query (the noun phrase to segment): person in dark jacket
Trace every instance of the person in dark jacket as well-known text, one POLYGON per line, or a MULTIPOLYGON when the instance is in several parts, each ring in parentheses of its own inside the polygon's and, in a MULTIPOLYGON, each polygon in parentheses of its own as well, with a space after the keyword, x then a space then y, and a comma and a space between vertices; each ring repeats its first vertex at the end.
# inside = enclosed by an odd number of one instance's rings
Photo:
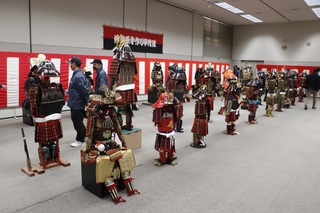
POLYGON ((3 84, 0 84, 0 89, 6 90, 7 88, 7 86, 3 84))
POLYGON ((315 69, 314 67, 314 72, 311 74, 307 75, 305 83, 306 93, 307 99, 305 103, 305 108, 303 109, 307 110, 309 101, 311 98, 311 94, 313 98, 313 102, 312 109, 316 109, 316 103, 317 95, 319 91, 320 83, 320 75, 319 77, 320 68, 316 67, 315 69))
POLYGON ((93 70, 97 71, 96 72, 96 76, 94 89, 94 93, 97 94, 102 94, 104 93, 104 89, 102 85, 104 85, 108 86, 108 82, 106 73, 104 69, 103 70, 103 65, 101 59, 96 58, 96 59, 92 60, 94 61, 90 63, 93 64, 93 70))
POLYGON ((68 62, 70 64, 70 68, 73 70, 73 74, 70 80, 68 91, 68 97, 69 97, 68 101, 67 106, 70 107, 71 113, 71 119, 73 123, 74 128, 77 132, 76 137, 76 141, 70 145, 73 147, 84 146, 85 144, 85 138, 86 132, 85 134, 86 129, 84 123, 83 125, 83 120, 85 116, 85 112, 84 110, 89 98, 89 92, 88 85, 86 80, 86 76, 85 76, 80 68, 82 62, 81 62, 80 58, 76 57, 72 57, 68 62))
POLYGON ((0 84, 0 89, 6 90, 6 85, 2 84, 0 84))

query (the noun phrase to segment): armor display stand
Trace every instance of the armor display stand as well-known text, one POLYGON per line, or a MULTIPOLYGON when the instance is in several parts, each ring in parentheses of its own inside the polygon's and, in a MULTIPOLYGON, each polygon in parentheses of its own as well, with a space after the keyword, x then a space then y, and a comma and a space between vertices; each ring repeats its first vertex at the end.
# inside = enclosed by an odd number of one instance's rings
POLYGON ((46 152, 43 152, 44 148, 48 143, 49 142, 39 142, 38 152, 39 156, 39 160, 40 160, 39 164, 33 166, 32 169, 35 172, 39 174, 41 174, 45 172, 45 169, 47 169, 62 165, 63 166, 65 167, 70 166, 70 163, 61 159, 60 158, 60 151, 59 140, 56 140, 55 143, 53 142, 55 145, 55 150, 48 150, 54 152, 54 156, 52 159, 48 160, 46 160, 46 152))
POLYGON ((33 166, 31 170, 39 174, 45 173, 45 170, 54 167, 62 165, 65 166, 70 166, 70 163, 60 159, 60 150, 59 141, 63 136, 62 132, 61 117, 62 108, 65 104, 64 95, 62 84, 49 82, 51 77, 60 77, 60 73, 56 69, 54 64, 50 60, 45 60, 45 55, 44 58, 37 66, 33 75, 39 77, 39 82, 35 85, 30 85, 28 92, 30 100, 30 106, 33 118, 34 118, 35 134, 34 140, 38 145, 39 164, 33 166))

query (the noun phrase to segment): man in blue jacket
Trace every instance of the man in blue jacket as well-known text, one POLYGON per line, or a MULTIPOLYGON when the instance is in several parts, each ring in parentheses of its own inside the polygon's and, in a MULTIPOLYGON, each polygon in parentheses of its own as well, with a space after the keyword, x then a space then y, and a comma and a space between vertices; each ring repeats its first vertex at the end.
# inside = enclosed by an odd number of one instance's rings
POLYGON ((94 91, 95 94, 99 94, 104 93, 104 89, 102 85, 104 84, 104 85, 108 86, 108 82, 106 73, 104 69, 103 70, 103 65, 101 59, 96 58, 96 59, 92 60, 94 61, 90 63, 93 64, 93 70, 97 71, 96 72, 96 75, 94 91))
POLYGON ((84 110, 89 98, 89 91, 87 82, 85 76, 80 67, 82 63, 79 57, 73 57, 67 62, 70 64, 70 68, 74 71, 70 81, 68 91, 68 97, 69 97, 67 105, 71 110, 71 119, 73 123, 74 128, 77 132, 76 137, 76 141, 70 145, 73 147, 84 146, 85 144, 86 129, 83 120, 85 116, 85 112, 84 110))

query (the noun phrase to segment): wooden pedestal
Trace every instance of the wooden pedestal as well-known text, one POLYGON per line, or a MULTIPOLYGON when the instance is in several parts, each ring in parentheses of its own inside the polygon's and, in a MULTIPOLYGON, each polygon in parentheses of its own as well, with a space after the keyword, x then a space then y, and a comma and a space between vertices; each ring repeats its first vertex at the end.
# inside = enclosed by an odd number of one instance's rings
POLYGON ((30 176, 34 176, 34 172, 41 174, 45 173, 45 170, 48 169, 58 166, 62 166, 66 167, 71 165, 69 162, 65 161, 60 158, 60 151, 59 140, 57 140, 56 143, 56 158, 53 160, 47 163, 44 163, 43 161, 42 148, 43 144, 47 144, 45 143, 39 143, 38 153, 39 155, 39 160, 40 160, 39 164, 34 165, 31 167, 31 171, 29 171, 27 167, 24 167, 20 169, 25 173, 30 176))
POLYGON ((141 148, 142 134, 141 129, 139 128, 135 128, 135 127, 130 131, 126 130, 122 130, 122 135, 124 136, 127 146, 128 149, 132 149, 133 150, 139 148, 141 148))
POLYGON ((158 99, 158 93, 159 93, 158 89, 154 89, 150 91, 149 89, 148 94, 148 102, 152 104, 156 102, 158 99))

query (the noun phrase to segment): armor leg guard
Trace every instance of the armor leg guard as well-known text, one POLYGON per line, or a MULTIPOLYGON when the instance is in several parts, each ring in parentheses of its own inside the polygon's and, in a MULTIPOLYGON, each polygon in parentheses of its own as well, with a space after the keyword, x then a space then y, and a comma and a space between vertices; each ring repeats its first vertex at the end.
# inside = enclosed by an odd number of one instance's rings
POLYGON ((207 145, 203 142, 203 138, 205 138, 197 135, 194 135, 193 137, 193 141, 190 145, 191 147, 196 148, 205 148, 206 146, 207 145))
POLYGON ((256 118, 256 117, 255 113, 250 113, 248 116, 248 123, 252 124, 256 124, 257 123, 256 118))
POLYGON ((172 152, 167 152, 168 158, 167 164, 168 163, 174 166, 175 165, 177 164, 176 157, 174 157, 174 152, 170 151, 172 152))
POLYGON ((282 105, 281 104, 277 104, 277 109, 275 111, 279 112, 283 112, 282 107, 282 105))
POLYGON ((185 132, 184 131, 182 127, 182 121, 180 118, 177 122, 177 126, 176 131, 181 133, 185 132))
POLYGON ((266 116, 269 117, 274 117, 272 113, 273 109, 267 109, 266 112, 266 116))
POLYGON ((231 124, 231 128, 230 129, 231 135, 236 135, 237 134, 235 124, 231 124))
POLYGON ((123 177, 124 175, 123 181, 126 187, 127 192, 127 196, 130 196, 134 194, 135 193, 140 194, 140 192, 136 189, 134 188, 133 181, 134 179, 131 177, 129 172, 124 172, 123 177))
POLYGON ((108 178, 105 182, 106 187, 109 192, 110 195, 114 203, 117 204, 120 202, 125 202, 127 201, 122 198, 122 197, 118 195, 117 184, 115 183, 114 182, 112 178, 108 178))
POLYGON ((168 158, 167 157, 167 153, 163 150, 160 149, 159 152, 160 157, 159 160, 162 164, 165 164, 167 162, 168 158))
POLYGON ((294 107, 295 103, 295 98, 292 98, 291 101, 291 105, 293 105, 294 107))
POLYGON ((46 167, 48 163, 49 163, 51 159, 51 155, 50 150, 48 145, 43 145, 42 148, 41 153, 42 161, 41 159, 42 165, 40 166, 46 167))
POLYGON ((231 125, 228 124, 226 127, 227 130, 222 133, 226 134, 230 134, 231 132, 231 125))
POLYGON ((301 94, 299 94, 298 102, 303 102, 303 93, 301 94))
POLYGON ((211 112, 210 110, 207 114, 208 123, 212 123, 212 120, 210 119, 211 117, 211 112))
POLYGON ((132 112, 127 112, 126 115, 126 125, 122 127, 123 129, 131 131, 133 127, 132 123, 132 119, 133 115, 132 112))

